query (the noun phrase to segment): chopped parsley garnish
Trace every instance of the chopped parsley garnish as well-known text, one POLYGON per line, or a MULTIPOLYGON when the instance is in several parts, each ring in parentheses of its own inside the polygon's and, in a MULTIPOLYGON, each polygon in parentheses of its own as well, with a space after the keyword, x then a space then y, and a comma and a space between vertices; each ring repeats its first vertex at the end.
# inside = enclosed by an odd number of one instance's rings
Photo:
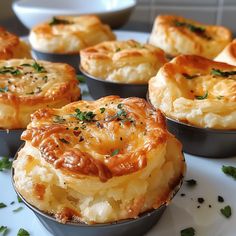
POLYGON ((39 64, 35 61, 32 65, 32 66, 35 70, 36 72, 41 73, 45 73, 46 71, 44 67, 39 64))
POLYGON ((0 171, 2 171, 6 169, 11 169, 12 165, 12 161, 8 160, 10 159, 6 157, 3 157, 0 161, 0 171))
POLYGON ((191 31, 192 32, 193 32, 206 39, 209 40, 212 38, 206 34, 206 29, 204 27, 196 26, 192 24, 185 22, 174 21, 174 25, 178 27, 185 27, 191 31))
POLYGON ((194 236, 195 234, 195 229, 191 227, 181 230, 180 234, 181 232, 181 236, 194 236))
POLYGON ((79 82, 84 83, 85 83, 86 79, 85 76, 81 75, 77 75, 76 77, 79 82))
POLYGON ((114 156, 118 154, 120 150, 119 149, 115 149, 111 154, 110 156, 114 156))
POLYGON ((13 210, 14 213, 15 211, 15 213, 20 211, 24 208, 23 207, 19 207, 13 210))
POLYGON ((231 207, 229 205, 225 206, 225 207, 220 209, 220 211, 222 214, 223 215, 227 218, 229 218, 232 214, 231 207))
POLYGON ((6 226, 0 226, 0 233, 4 236, 6 235, 8 231, 8 227, 6 226))
POLYGON ((219 100, 220 100, 225 97, 223 96, 220 95, 220 96, 215 97, 219 100))
POLYGON ((121 50, 121 48, 116 48, 116 52, 122 51, 121 50))
POLYGON ((64 118, 58 115, 55 115, 53 119, 53 122, 56 123, 62 124, 63 123, 66 121, 64 118))
POLYGON ((0 208, 4 208, 8 206, 7 205, 1 202, 0 204, 0 208))
POLYGON ((4 66, 0 68, 0 74, 5 74, 9 73, 13 75, 21 75, 22 73, 19 69, 12 67, 8 67, 4 66))
POLYGON ((100 112, 101 114, 105 112, 105 108, 101 107, 103 108, 100 108, 100 112))
POLYGON ((230 166, 224 166, 223 164, 222 169, 222 171, 227 175, 231 176, 232 177, 236 180, 236 167, 230 166))
POLYGON ((28 67, 32 67, 36 72, 41 73, 46 73, 47 72, 43 66, 39 64, 38 64, 35 60, 33 64, 22 64, 19 66, 28 67))
POLYGON ((22 200, 18 195, 17 197, 18 203, 22 203, 23 201, 22 200))
POLYGON ((9 204, 12 205, 16 203, 13 201, 9 204))
POLYGON ((4 88, 0 88, 0 93, 4 93, 9 91, 7 86, 4 88))
POLYGON ((69 144, 70 142, 63 138, 59 139, 59 141, 63 142, 61 143, 69 144))
POLYGON ((186 73, 181 74, 186 78, 184 79, 186 79, 190 80, 195 78, 199 76, 197 75, 190 75, 186 73))
POLYGON ((53 17, 51 21, 50 23, 49 21, 49 24, 50 26, 62 24, 71 24, 73 23, 67 20, 61 19, 60 19, 56 17, 53 17))
POLYGON ((234 75, 236 75, 236 71, 222 71, 218 69, 214 69, 214 67, 211 71, 211 74, 214 75, 224 77, 228 77, 234 75))
POLYGON ((189 187, 192 187, 197 185, 197 181, 193 179, 190 179, 185 181, 189 187))
POLYGON ((222 203, 223 201, 224 203, 224 198, 222 196, 218 196, 218 202, 222 203))
POLYGON ((206 91, 204 95, 200 96, 197 95, 194 97, 198 100, 203 100, 207 98, 208 96, 208 91, 206 91))
POLYGON ((74 111, 76 112, 75 117, 81 121, 85 121, 89 122, 94 121, 93 118, 97 115, 95 114, 91 111, 86 112, 88 111, 83 112, 79 109, 78 108, 74 111))
POLYGON ((29 232, 22 228, 20 228, 17 234, 17 236, 30 236, 29 232))

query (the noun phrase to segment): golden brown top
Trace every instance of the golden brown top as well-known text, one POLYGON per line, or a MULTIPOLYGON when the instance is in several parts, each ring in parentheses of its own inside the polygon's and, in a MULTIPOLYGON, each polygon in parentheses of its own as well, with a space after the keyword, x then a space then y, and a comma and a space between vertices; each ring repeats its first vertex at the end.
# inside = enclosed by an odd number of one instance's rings
POLYGON ((98 176, 101 181, 105 181, 115 176, 120 176, 129 174, 137 171, 143 168, 148 164, 147 155, 153 148, 157 148, 160 145, 165 145, 168 135, 163 117, 159 111, 153 109, 145 100, 137 98, 130 98, 124 99, 114 96, 108 96, 95 101, 81 101, 72 103, 60 109, 42 109, 34 113, 32 117, 32 121, 22 135, 22 139, 30 143, 41 152, 42 157, 56 168, 60 168, 72 175, 83 175, 98 176))
POLYGON ((152 33, 149 41, 150 43, 159 47, 172 56, 176 56, 182 54, 193 54, 203 56, 212 59, 232 40, 232 34, 229 29, 221 26, 215 25, 208 25, 200 23, 196 21, 179 16, 169 15, 158 15, 155 20, 152 33))
POLYGON ((142 44, 134 40, 129 40, 125 41, 115 41, 103 42, 94 46, 81 50, 81 65, 84 70, 91 75, 105 80, 126 83, 147 83, 150 78, 156 74, 160 67, 164 65, 167 61, 164 53, 161 49, 156 47, 149 44, 142 44))
POLYGON ((151 100, 154 105, 159 108, 168 116, 187 122, 204 127, 223 128, 236 128, 235 116, 236 100, 236 67, 223 63, 217 62, 197 56, 183 55, 177 57, 170 62, 164 65, 155 78, 150 79, 149 90, 151 100))
POLYGON ((103 41, 111 40, 115 40, 115 36, 112 32, 109 26, 102 23, 98 17, 93 15, 85 15, 81 16, 60 16, 54 17, 49 21, 37 25, 32 29, 30 33, 29 40, 33 48, 40 51, 44 52, 59 53, 78 53, 82 49, 94 45, 103 41))

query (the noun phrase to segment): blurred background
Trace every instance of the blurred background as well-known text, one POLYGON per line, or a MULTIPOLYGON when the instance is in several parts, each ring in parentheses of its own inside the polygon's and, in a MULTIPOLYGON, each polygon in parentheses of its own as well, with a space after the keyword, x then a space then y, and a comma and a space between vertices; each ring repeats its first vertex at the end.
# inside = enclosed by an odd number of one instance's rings
MULTIPOLYGON (((194 19, 204 23, 213 24, 218 24, 226 26, 230 28, 236 34, 236 26, 235 22, 236 14, 236 0, 137 0, 137 5, 132 13, 129 21, 125 25, 120 28, 123 30, 128 30, 143 31, 150 32, 154 18, 161 13, 167 13, 180 15, 194 19)), ((9 0, 0 0, 0 25, 4 26, 10 31, 19 35, 26 35, 28 31, 17 19, 13 12, 11 6, 13 1, 9 0)), ((97 0, 89 0, 93 2, 97 0)))

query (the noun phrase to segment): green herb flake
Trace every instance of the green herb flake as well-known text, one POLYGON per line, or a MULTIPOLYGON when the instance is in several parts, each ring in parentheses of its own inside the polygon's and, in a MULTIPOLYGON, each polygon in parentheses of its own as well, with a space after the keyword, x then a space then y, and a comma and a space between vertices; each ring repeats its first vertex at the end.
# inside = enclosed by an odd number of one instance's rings
POLYGON ((8 229, 8 227, 6 226, 0 226, 0 232, 3 236, 7 235, 8 229))
POLYGON ((20 228, 17 234, 17 236, 30 236, 29 232, 22 228, 20 228))
POLYGON ((9 204, 12 205, 16 203, 13 201, 9 204))
POLYGON ((0 88, 0 93, 5 93, 9 91, 7 86, 3 88, 0 88))
POLYGON ((69 144, 70 142, 63 138, 59 139, 59 141, 63 142, 61 143, 69 144))
POLYGON ((97 115, 95 114, 91 111, 86 112, 88 111, 83 112, 79 109, 76 109, 75 112, 76 112, 75 116, 78 120, 82 121, 86 121, 89 122, 94 121, 93 118, 97 115))
POLYGON ((236 75, 236 71, 222 71, 218 69, 214 69, 214 67, 211 71, 211 74, 217 76, 225 77, 226 78, 233 75, 236 75))
POLYGON ((22 200, 18 195, 17 197, 18 203, 22 203, 23 201, 22 200))
POLYGON ((105 108, 100 108, 100 112, 102 115, 105 111, 105 108))
POLYGON ((8 206, 7 205, 1 202, 0 204, 0 208, 4 208, 8 206))
POLYGON ((60 19, 56 17, 53 17, 51 21, 49 23, 50 26, 64 24, 64 25, 67 24, 71 24, 73 23, 67 20, 61 19, 60 19))
POLYGON ((195 229, 191 227, 181 230, 180 234, 181 232, 181 236, 194 236, 195 234, 195 229))
POLYGON ((44 67, 39 64, 35 61, 32 65, 32 66, 36 72, 41 73, 46 73, 47 72, 44 67))
POLYGON ((110 156, 114 156, 118 154, 119 154, 120 149, 119 151, 119 149, 115 149, 111 154, 110 156))
POLYGON ((186 183, 189 187, 193 187, 197 185, 197 181, 193 179, 190 179, 185 181, 186 183))
POLYGON ((204 95, 200 96, 197 95, 194 97, 198 100, 203 100, 207 98, 208 96, 208 91, 206 91, 204 95))
POLYGON ((227 218, 231 217, 232 214, 231 207, 229 205, 225 206, 225 207, 220 209, 220 211, 222 214, 223 215, 227 218))
POLYGON ((220 95, 216 97, 219 101, 220 100, 225 97, 220 95))
POLYGON ((8 74, 17 75, 15 76, 20 75, 23 73, 18 69, 13 67, 8 67, 4 66, 0 68, 0 74, 5 74, 10 73, 8 74))
POLYGON ((14 213, 15 211, 15 213, 20 211, 24 208, 23 207, 19 207, 13 210, 14 213))
POLYGON ((11 169, 12 165, 12 161, 8 160, 10 159, 6 157, 3 157, 0 161, 0 171, 2 171, 6 169, 11 169))
POLYGON ((56 123, 62 124, 65 123, 66 120, 62 117, 58 115, 55 115, 53 118, 53 122, 56 123))
POLYGON ((115 52, 117 52, 121 51, 121 48, 116 48, 115 52))
POLYGON ((230 166, 224 166, 223 164, 222 169, 222 171, 227 175, 233 177, 236 181, 236 167, 230 166))
POLYGON ((81 83, 85 83, 86 79, 85 76, 81 75, 77 75, 76 77, 79 82, 81 83))

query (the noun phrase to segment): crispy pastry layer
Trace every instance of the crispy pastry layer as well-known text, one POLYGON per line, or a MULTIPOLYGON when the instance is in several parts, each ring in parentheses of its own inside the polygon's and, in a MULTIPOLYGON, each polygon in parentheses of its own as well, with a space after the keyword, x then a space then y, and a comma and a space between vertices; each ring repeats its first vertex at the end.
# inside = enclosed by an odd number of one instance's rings
POLYGON ((163 66, 155 77, 152 78, 149 83, 149 95, 151 103, 157 108, 164 112, 166 116, 201 127, 206 127, 220 129, 236 129, 236 67, 223 63, 217 62, 197 56, 186 56, 179 56, 163 66))
POLYGON ((109 26, 102 24, 98 17, 90 15, 76 17, 74 16, 63 16, 58 17, 53 20, 40 24, 34 27, 31 31, 29 36, 29 40, 33 48, 41 52, 51 53, 74 54, 78 53, 82 49, 96 44, 104 41, 111 40, 115 40, 115 36, 112 32, 109 26))
POLYGON ((59 221, 64 222, 69 220, 80 221, 91 224, 110 222, 118 220, 137 217, 140 213, 169 202, 175 188, 179 183, 184 173, 185 167, 181 150, 182 146, 172 135, 167 132, 164 119, 160 112, 153 109, 145 100, 137 98, 122 99, 115 96, 110 96, 94 101, 81 101, 70 104, 60 109, 43 109, 36 112, 32 117, 32 121, 22 136, 26 143, 19 153, 18 157, 14 164, 14 179, 16 188, 27 201, 41 210, 54 215, 59 221))
POLYGON ((232 42, 227 45, 224 49, 215 59, 215 61, 218 61, 223 62, 236 66, 236 40, 235 38, 232 42))
POLYGON ((81 51, 81 65, 84 70, 91 75, 102 79, 115 82, 126 83, 147 83, 150 78, 155 75, 159 69, 163 64, 167 62, 163 51, 160 49, 149 44, 140 44, 139 42, 132 40, 126 41, 116 41, 104 42, 94 46, 88 48, 81 51))
POLYGON ((80 90, 77 81, 75 72, 73 68, 66 64, 58 63, 53 63, 42 61, 36 61, 29 59, 13 59, 9 60, 0 60, 0 128, 7 129, 25 128, 30 121, 30 114, 31 114, 38 109, 46 107, 54 107, 58 108, 79 99, 80 95, 80 90))
POLYGON ((19 37, 5 30, 4 28, 0 27, 0 60, 5 60, 13 58, 31 58, 30 49, 30 47, 24 42, 19 39, 19 37))
POLYGON ((162 49, 171 56, 176 56, 182 54, 193 54, 201 56, 212 59, 220 53, 223 49, 232 39, 230 30, 226 28, 221 26, 211 25, 207 25, 188 19, 179 16, 167 15, 158 15, 155 20, 149 42, 150 43, 162 49))

